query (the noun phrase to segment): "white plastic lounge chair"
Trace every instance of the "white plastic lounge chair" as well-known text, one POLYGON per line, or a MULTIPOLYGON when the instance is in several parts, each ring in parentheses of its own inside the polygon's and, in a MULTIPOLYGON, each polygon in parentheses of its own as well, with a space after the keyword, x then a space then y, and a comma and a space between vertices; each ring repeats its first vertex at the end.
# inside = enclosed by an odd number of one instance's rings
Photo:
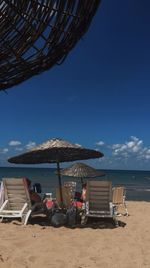
POLYGON ((126 202, 125 201, 126 197, 126 193, 125 188, 121 186, 122 187, 116 186, 118 187, 113 187, 112 191, 113 195, 112 194, 113 198, 112 199, 114 206, 115 204, 117 211, 119 207, 122 206, 123 206, 125 210, 125 214, 123 215, 128 216, 129 214, 127 208, 126 202))
POLYGON ((88 217, 101 218, 112 218, 114 221, 116 226, 118 226, 118 222, 116 218, 115 207, 113 206, 112 199, 112 185, 110 181, 88 181, 87 184, 86 196, 85 207, 85 212, 83 215, 81 222, 83 224, 85 224, 88 218, 88 217))
POLYGON ((4 190, 3 183, 4 182, 0 181, 0 208, 4 202, 4 190))
POLYGON ((29 193, 25 179, 21 178, 4 178, 3 180, 4 194, 4 202, 0 208, 0 215, 1 221, 5 218, 21 218, 22 221, 24 225, 26 225, 30 215, 32 211, 31 206, 31 202, 30 198, 29 193))

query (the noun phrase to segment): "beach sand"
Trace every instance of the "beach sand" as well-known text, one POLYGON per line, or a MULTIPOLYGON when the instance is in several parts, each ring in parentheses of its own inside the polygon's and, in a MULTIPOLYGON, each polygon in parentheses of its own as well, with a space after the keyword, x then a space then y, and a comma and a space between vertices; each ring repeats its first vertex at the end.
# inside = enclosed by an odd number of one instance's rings
POLYGON ((90 228, 92 227, 70 229, 65 227, 57 228, 49 226, 43 226, 36 224, 29 224, 26 226, 22 226, 19 222, 15 221, 8 223, 0 223, 0 268, 7 267, 11 268, 32 267, 37 267, 66 268, 116 268, 137 268, 150 267, 150 229, 149 225, 150 221, 150 202, 127 202, 128 209, 130 216, 128 217, 123 216, 119 218, 121 225, 117 228, 107 228, 101 224, 99 228, 90 228))

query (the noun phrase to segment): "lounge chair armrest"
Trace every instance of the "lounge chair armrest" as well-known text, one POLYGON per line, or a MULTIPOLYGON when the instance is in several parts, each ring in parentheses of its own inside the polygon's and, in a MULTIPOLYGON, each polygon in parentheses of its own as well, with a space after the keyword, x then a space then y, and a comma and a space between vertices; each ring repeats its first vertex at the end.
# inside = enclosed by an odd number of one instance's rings
POLYGON ((21 210, 21 215, 23 213, 26 208, 28 204, 26 202, 21 210))
POLYGON ((0 206, 0 211, 2 211, 6 206, 8 202, 8 200, 5 200, 1 207, 0 206))

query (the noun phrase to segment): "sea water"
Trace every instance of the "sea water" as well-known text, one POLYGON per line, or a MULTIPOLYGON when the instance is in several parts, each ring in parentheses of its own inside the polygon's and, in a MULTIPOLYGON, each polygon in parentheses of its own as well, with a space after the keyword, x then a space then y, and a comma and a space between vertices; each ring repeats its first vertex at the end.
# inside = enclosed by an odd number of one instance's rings
MULTIPOLYGON (((126 199, 129 200, 150 201, 150 171, 140 171, 118 170, 102 170, 106 175, 98 178, 88 178, 91 180, 107 180, 112 181, 112 186, 125 186, 126 190, 126 199)), ((55 197, 55 191, 58 186, 58 178, 56 174, 56 169, 50 168, 16 168, 0 167, 0 181, 3 178, 26 177, 28 177, 32 182, 32 184, 36 183, 40 183, 42 187, 42 192, 47 193, 51 192, 55 197)), ((76 178, 64 176, 62 178, 62 184, 67 181, 76 181, 77 185, 77 189, 80 190, 81 188, 81 183, 79 178, 76 178)))

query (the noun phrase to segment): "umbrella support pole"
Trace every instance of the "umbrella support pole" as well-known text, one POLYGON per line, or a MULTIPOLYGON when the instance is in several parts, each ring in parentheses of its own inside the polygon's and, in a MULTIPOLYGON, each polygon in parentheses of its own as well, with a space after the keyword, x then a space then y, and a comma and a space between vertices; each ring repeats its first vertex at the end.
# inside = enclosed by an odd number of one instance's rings
POLYGON ((58 175, 59 185, 60 197, 62 205, 63 207, 63 201, 62 188, 61 176, 60 171, 60 166, 58 161, 57 164, 57 171, 58 175))
POLYGON ((82 176, 81 179, 81 181, 82 187, 84 182, 82 176))

